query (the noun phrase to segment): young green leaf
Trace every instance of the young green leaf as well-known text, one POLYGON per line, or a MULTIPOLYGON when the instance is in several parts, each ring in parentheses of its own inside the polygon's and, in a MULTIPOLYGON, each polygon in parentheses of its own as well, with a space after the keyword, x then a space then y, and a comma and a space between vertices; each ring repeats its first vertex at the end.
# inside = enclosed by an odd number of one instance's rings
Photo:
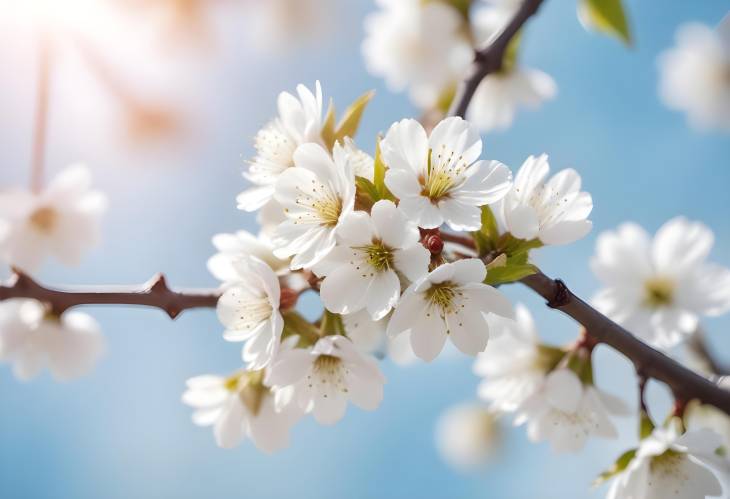
POLYGON ((531 264, 520 264, 510 263, 508 257, 506 265, 488 269, 486 278, 483 283, 494 286, 514 282, 528 276, 536 273, 538 268, 531 264))
POLYGON ((375 93, 374 91, 368 91, 353 102, 346 110, 334 134, 335 141, 341 140, 345 137, 354 137, 358 128, 364 111, 369 102, 373 97, 375 93))
POLYGON ((488 205, 486 205, 481 207, 481 226, 480 230, 471 233, 476 245, 478 254, 482 257, 487 253, 496 249, 499 238, 499 233, 496 220, 492 211, 488 205))
POLYGON ((332 98, 330 100, 327 113, 325 119, 321 134, 323 140, 328 149, 331 151, 334 146, 335 142, 335 109, 334 104, 332 98))
POLYGON ((597 477, 593 484, 595 486, 599 485, 609 479, 625 470, 636 455, 637 449, 633 449, 623 453, 615 462, 610 469, 606 470, 597 477))
POLYGON ((579 0, 578 9, 578 15, 579 19, 586 29, 592 29, 618 38, 628 45, 632 45, 632 38, 628 24, 627 18, 621 0, 579 0))

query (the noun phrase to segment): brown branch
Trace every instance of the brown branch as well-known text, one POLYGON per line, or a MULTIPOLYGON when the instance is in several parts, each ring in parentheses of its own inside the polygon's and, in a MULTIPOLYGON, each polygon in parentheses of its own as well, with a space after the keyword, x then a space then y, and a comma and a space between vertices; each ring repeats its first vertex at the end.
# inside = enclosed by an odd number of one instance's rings
POLYGON ((473 63, 467 79, 459 86, 448 115, 464 117, 473 96, 482 80, 488 75, 501 70, 505 53, 511 41, 530 17, 537 12, 543 0, 524 0, 522 4, 508 24, 489 46, 481 50, 476 51, 473 63))
POLYGON ((721 388, 711 381, 688 369, 669 357, 647 345, 573 294, 562 281, 552 279, 539 272, 520 281, 546 299, 549 306, 562 311, 584 326, 596 340, 609 346, 620 352, 630 360, 641 375, 655 379, 664 383, 670 388, 677 400, 697 399, 704 403, 712 405, 730 415, 730 392, 721 388))
POLYGON ((31 154, 31 174, 30 185, 33 192, 38 192, 42 189, 48 121, 48 117, 51 63, 52 51, 47 33, 41 33, 38 43, 38 81, 36 93, 36 104, 33 140, 31 154))
POLYGON ((206 290, 174 291, 169 288, 163 275, 159 273, 142 286, 111 286, 93 290, 80 288, 64 290, 46 288, 21 271, 15 270, 15 274, 8 283, 0 285, 0 301, 15 298, 32 298, 47 304, 53 313, 60 314, 72 307, 83 305, 104 304, 137 305, 158 308, 166 312, 172 320, 185 310, 195 308, 215 308, 220 292, 216 290, 206 290))

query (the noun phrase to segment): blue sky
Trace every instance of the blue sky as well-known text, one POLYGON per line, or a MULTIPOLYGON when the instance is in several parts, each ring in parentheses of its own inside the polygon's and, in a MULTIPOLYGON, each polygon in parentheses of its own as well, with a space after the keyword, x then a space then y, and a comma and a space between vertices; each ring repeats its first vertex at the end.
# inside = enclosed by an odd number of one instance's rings
MULTIPOLYGON (((0 369, 0 498, 20 498, 295 497, 302 499, 436 497, 539 497, 544 499, 602 497, 605 489, 588 489, 593 477, 634 441, 633 420, 622 421, 620 441, 591 441, 583 455, 555 456, 546 445, 528 444, 522 429, 506 429, 501 452, 487 469, 473 475, 459 475, 442 463, 433 445, 433 428, 440 412, 451 404, 473 399, 477 382, 468 359, 454 352, 432 364, 400 369, 385 361, 383 368, 388 379, 383 407, 373 414, 350 408, 344 420, 334 427, 321 427, 307 419, 293 430, 291 448, 269 457, 247 444, 229 451, 216 448, 210 430, 194 427, 180 399, 186 377, 208 372, 227 372, 238 367, 240 346, 225 343, 213 311, 187 312, 173 323, 157 310, 108 308, 87 309, 101 322, 110 350, 93 375, 69 384, 54 384, 47 375, 27 384, 16 381, 5 366, 0 369)), ((138 283, 163 270, 175 286, 211 286, 216 284, 205 268, 212 234, 244 228, 255 231, 254 218, 235 210, 234 196, 243 188, 242 159, 252 156, 251 136, 274 114, 276 93, 317 79, 341 107, 369 88, 378 92, 364 119, 358 142, 365 148, 395 120, 417 115, 405 96, 390 93, 379 80, 366 74, 359 52, 364 14, 374 8, 370 0, 349 0, 334 17, 331 38, 285 55, 264 55, 242 38, 236 17, 220 15, 214 55, 164 56, 135 65, 134 50, 119 63, 136 86, 182 99, 195 113, 194 130, 186 142, 157 148, 131 148, 114 137, 114 108, 72 56, 61 57, 53 94, 48 166, 51 173, 74 161, 88 162, 111 201, 102 244, 76 270, 47 265, 38 276, 49 283, 138 283)), ((484 157, 501 160, 516 169, 529 154, 549 153, 553 169, 576 167, 594 198, 594 232, 570 247, 542 250, 535 258, 546 273, 564 278, 581 296, 589 297, 598 285, 587 266, 598 233, 631 219, 653 232, 667 219, 680 214, 708 223, 717 237, 712 259, 730 266, 730 199, 729 136, 689 129, 683 115, 664 108, 657 97, 657 55, 672 43, 677 25, 693 20, 716 25, 727 11, 726 1, 665 3, 626 1, 637 44, 628 49, 611 39, 584 32, 576 19, 574 2, 547 1, 524 35, 522 62, 550 73, 559 85, 558 97, 538 111, 521 113, 512 129, 484 137, 484 157)), ((33 39, 0 32, 0 62, 9 70, 0 81, 0 187, 26 182, 34 80, 33 39)), ((506 293, 529 304, 546 339, 557 342, 571 341, 577 326, 516 286, 506 293)), ((635 403, 630 367, 618 354, 598 349, 598 385, 635 403)), ((729 317, 707 321, 713 347, 730 360, 729 317)), ((659 412, 667 405, 661 386, 651 391, 659 412)), ((107 39, 105 47, 114 55, 117 46, 107 39)), ((304 303, 311 313, 317 303, 304 303)))

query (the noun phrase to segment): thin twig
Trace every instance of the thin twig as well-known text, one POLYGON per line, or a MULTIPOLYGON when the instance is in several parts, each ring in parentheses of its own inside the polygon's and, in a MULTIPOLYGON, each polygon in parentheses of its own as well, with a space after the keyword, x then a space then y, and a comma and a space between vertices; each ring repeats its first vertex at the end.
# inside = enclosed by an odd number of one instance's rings
POLYGON ((469 105, 473 96, 482 80, 488 75, 501 70, 505 53, 511 41, 527 21, 531 17, 537 12, 543 0, 525 0, 501 33, 486 48, 476 51, 473 63, 467 78, 459 87, 448 115, 465 117, 469 105))
POLYGON ((38 44, 38 77, 33 141, 31 155, 31 174, 30 185, 33 192, 40 192, 43 184, 44 168, 47 137, 51 64, 52 50, 47 33, 41 33, 38 44))

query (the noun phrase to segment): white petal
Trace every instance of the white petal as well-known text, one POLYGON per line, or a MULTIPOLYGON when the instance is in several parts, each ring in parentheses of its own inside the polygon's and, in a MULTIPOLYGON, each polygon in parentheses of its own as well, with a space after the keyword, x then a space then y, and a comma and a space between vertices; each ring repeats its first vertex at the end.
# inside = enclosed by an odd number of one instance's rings
POLYGON ((550 404, 554 407, 564 412, 573 413, 577 411, 583 395, 583 385, 573 371, 565 368, 561 368, 551 372, 546 378, 545 385, 545 395, 550 404))
POLYGON ((426 132, 418 121, 411 119, 406 119, 393 124, 381 142, 381 149, 383 160, 390 169, 398 169, 409 170, 417 174, 425 171, 427 167, 429 144, 426 132))
POLYGON ((387 270, 375 275, 371 281, 370 286, 367 292, 367 309, 373 320, 379 320, 386 316, 398 301, 400 294, 400 282, 395 272, 391 270, 387 270))
POLYGON ((409 281, 414 282, 426 275, 428 271, 428 266, 430 262, 430 252, 419 242, 407 247, 397 250, 393 254, 393 262, 395 269, 403 274, 409 281))
POLYGON ((411 345, 416 356, 427 362, 433 361, 442 350, 447 337, 446 330, 446 325, 439 315, 437 311, 430 307, 417 316, 410 317, 414 324, 411 330, 411 345))

